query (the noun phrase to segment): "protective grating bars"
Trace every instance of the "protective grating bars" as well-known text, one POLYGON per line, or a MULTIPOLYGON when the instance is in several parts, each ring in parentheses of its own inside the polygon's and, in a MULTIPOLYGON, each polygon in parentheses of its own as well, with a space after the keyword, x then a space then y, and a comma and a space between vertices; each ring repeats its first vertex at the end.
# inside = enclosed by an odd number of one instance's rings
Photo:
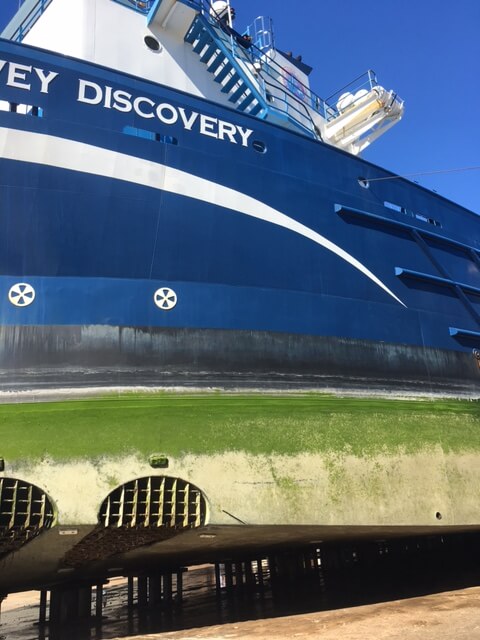
POLYGON ((136 479, 121 486, 113 491, 103 502, 100 511, 100 523, 107 527, 118 527, 135 528, 142 527, 192 528, 201 526, 205 523, 207 507, 205 498, 200 490, 192 484, 178 478, 163 476, 153 476, 136 479))
POLYGON ((43 530, 51 527, 54 520, 54 509, 46 493, 34 485, 17 479, 7 478, 0 478, 0 555, 16 550, 43 530))

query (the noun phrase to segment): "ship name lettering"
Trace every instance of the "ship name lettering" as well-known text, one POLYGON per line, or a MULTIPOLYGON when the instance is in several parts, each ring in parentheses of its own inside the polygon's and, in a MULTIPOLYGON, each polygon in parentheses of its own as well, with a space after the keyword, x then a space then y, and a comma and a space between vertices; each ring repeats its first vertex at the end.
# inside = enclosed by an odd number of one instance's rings
POLYGON ((40 93, 48 93, 50 83, 58 76, 58 72, 46 71, 44 69, 18 63, 9 62, 4 60, 0 60, 0 73, 6 70, 6 85, 13 88, 30 91, 32 87, 32 79, 40 81, 40 93))
POLYGON ((249 138, 254 131, 214 117, 181 107, 174 106, 166 102, 156 103, 151 98, 144 96, 134 96, 126 91, 117 89, 107 85, 103 87, 94 82, 80 79, 77 101, 94 106, 100 105, 104 108, 111 109, 124 113, 133 112, 143 119, 157 119, 165 125, 173 125, 180 122, 187 131, 195 130, 202 135, 247 147, 249 138))

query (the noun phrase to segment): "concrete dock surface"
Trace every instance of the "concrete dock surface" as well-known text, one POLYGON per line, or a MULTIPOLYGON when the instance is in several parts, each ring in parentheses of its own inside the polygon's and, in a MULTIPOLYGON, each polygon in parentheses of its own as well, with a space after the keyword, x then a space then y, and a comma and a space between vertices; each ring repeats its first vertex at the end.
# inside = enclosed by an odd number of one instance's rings
MULTIPOLYGON (((476 586, 421 596, 371 604, 311 612, 294 615, 285 615, 279 610, 265 618, 205 625, 182 630, 140 634, 132 633, 127 627, 107 624, 101 629, 84 630, 79 637, 77 628, 70 628, 72 637, 141 640, 241 640, 246 639, 263 640, 299 638, 303 639, 342 640, 480 640, 480 587, 476 586)), ((38 626, 33 623, 33 611, 38 601, 38 594, 33 592, 22 594, 13 594, 4 603, 0 625, 0 640, 46 639, 57 637, 47 631, 39 634, 38 626)), ((113 583, 109 590, 115 590, 120 582, 113 583)), ((61 638, 70 636, 66 629, 61 638)))
POLYGON ((327 640, 480 640, 480 586, 472 588, 389 602, 313 613, 197 628, 184 631, 136 636, 130 640, 195 640, 199 639, 214 640, 279 640, 297 638, 308 640, 318 639, 327 640))

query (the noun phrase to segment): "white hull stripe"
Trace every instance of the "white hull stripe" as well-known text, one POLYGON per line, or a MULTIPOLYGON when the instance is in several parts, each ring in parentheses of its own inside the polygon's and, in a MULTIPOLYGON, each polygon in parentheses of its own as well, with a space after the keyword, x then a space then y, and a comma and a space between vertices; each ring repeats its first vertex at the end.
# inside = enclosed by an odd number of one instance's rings
POLYGON ((0 127, 0 157, 17 161, 40 164, 129 182, 199 200, 279 226, 307 238, 335 254, 358 270, 386 292, 399 303, 406 306, 387 286, 364 265, 340 247, 308 227, 264 203, 238 191, 188 173, 151 161, 95 146, 67 139, 26 131, 9 129, 0 127))

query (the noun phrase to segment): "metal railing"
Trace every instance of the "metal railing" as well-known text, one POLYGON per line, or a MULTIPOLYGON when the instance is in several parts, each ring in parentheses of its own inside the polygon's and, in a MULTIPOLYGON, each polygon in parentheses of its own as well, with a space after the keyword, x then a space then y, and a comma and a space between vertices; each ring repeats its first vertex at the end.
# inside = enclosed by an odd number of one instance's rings
POLYGON ((330 111, 328 115, 327 120, 333 119, 339 113, 336 105, 342 95, 349 93, 353 94, 361 90, 370 91, 373 87, 378 86, 377 76, 373 70, 368 70, 343 87, 327 98, 325 102, 329 104, 329 109, 330 111))
POLYGON ((254 19, 253 23, 247 27, 245 34, 252 38, 253 45, 264 52, 274 48, 274 39, 273 24, 271 18, 263 16, 259 16, 254 19))
MULTIPOLYGON (((13 41, 21 42, 53 0, 36 0, 36 2, 31 0, 23 0, 16 15, 14 17, 3 33, 3 36, 13 41), (9 25, 15 25, 13 31, 9 32, 9 25), (18 24, 14 23, 18 20, 18 24)), ((115 2, 141 13, 148 14, 154 4, 155 0, 114 0, 115 2)))
MULTIPOLYGON (((215 33, 225 49, 231 53, 232 58, 240 62, 243 69, 247 69, 251 77, 250 82, 259 87, 265 103, 270 111, 292 122, 306 133, 314 137, 320 137, 319 132, 312 118, 310 108, 323 115, 326 111, 327 107, 322 99, 311 91, 309 87, 305 85, 253 43, 245 40, 244 35, 236 32, 227 24, 212 13, 210 3, 206 0, 180 0, 199 11, 207 22, 215 29, 215 33)), ((269 38, 264 35, 262 43, 270 42, 270 48, 273 44, 273 36, 269 38)))
POLYGON ((120 4, 136 11, 144 14, 148 14, 154 4, 154 0, 113 0, 120 4))
POLYGON ((16 15, 4 31, 2 35, 13 41, 21 42, 26 35, 44 12, 50 4, 52 0, 38 0, 35 2, 29 2, 25 0, 20 6, 16 15), (8 32, 10 25, 14 24, 17 17, 20 23, 14 27, 14 31, 11 33, 8 32))

